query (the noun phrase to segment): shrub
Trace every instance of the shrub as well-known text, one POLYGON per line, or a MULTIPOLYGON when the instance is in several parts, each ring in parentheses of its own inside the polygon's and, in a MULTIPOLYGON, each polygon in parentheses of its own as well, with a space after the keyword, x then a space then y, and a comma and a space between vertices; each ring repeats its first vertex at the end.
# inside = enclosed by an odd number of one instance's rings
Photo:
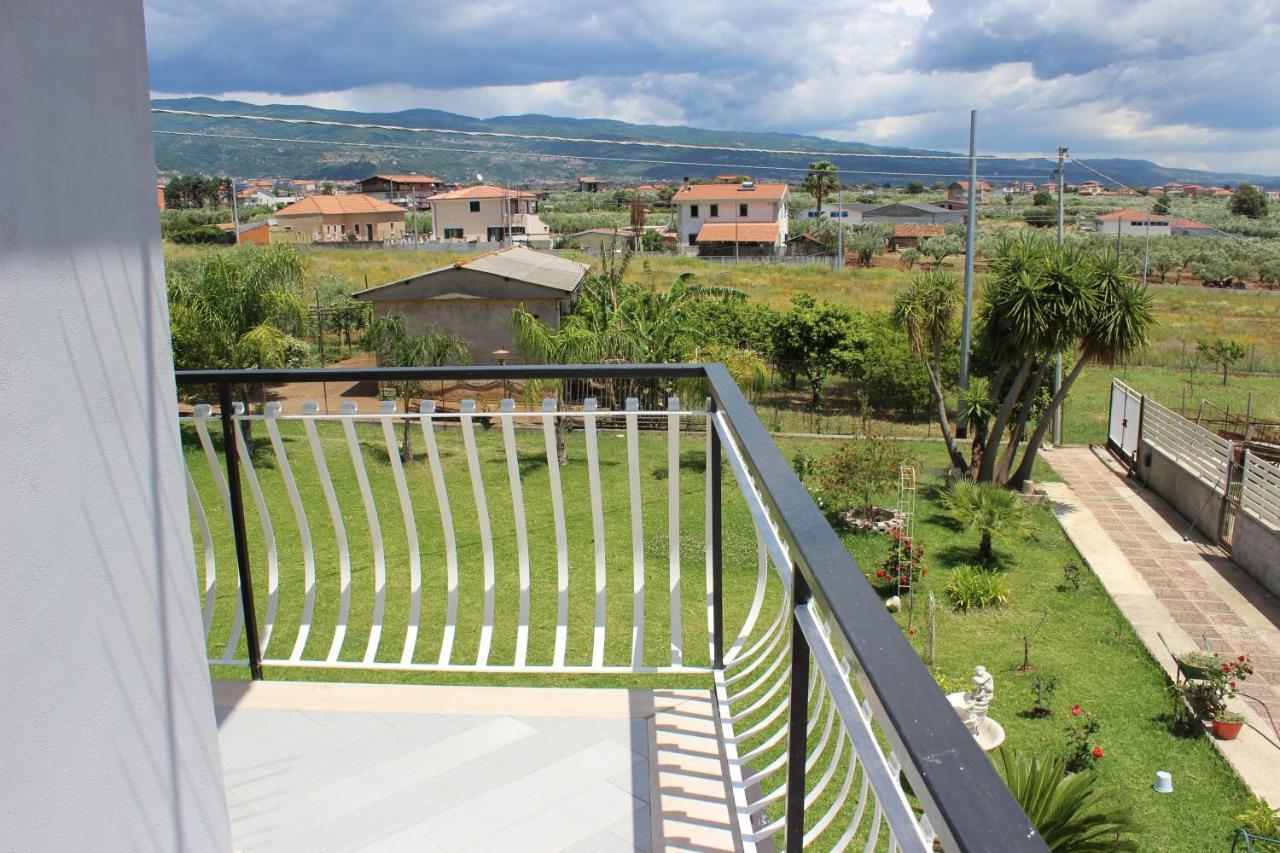
POLYGON ((1052 715, 1052 703, 1057 687, 1057 677, 1052 675, 1046 676, 1036 675, 1032 682, 1031 688, 1033 696, 1033 706, 1030 714, 1036 717, 1047 717, 1052 715))
POLYGON ((869 407, 876 412, 898 414, 908 418, 927 417, 932 408, 932 398, 927 371, 922 361, 914 357, 907 336, 892 327, 886 318, 875 316, 869 320, 867 339, 859 361, 848 376, 865 394, 869 407))
POLYGON ((1050 850, 1089 853, 1093 851, 1132 851, 1138 849, 1134 840, 1122 837, 1134 829, 1132 810, 1119 799, 1098 788, 1096 772, 1067 774, 1065 759, 1027 756, 1006 749, 1001 751, 1007 785, 1050 850))
POLYGON ((1033 527, 1029 510, 1017 494, 993 482, 976 483, 970 480, 960 480, 953 485, 943 498, 943 504, 953 519, 961 526, 981 534, 977 557, 984 562, 992 557, 992 541, 995 536, 1016 537, 1030 533, 1033 527))
POLYGON ((1009 602, 1008 587, 1007 583, 1002 575, 972 566, 960 566, 953 571, 946 587, 946 591, 956 609, 967 612, 974 609, 997 608, 1006 606, 1009 602))
POLYGON ((1101 746, 1094 746, 1091 742, 1092 735, 1101 730, 1101 724, 1078 704, 1071 708, 1073 721, 1066 729, 1068 736, 1068 750, 1065 767, 1067 772, 1074 773, 1089 769, 1106 755, 1101 746))
POLYGON ((1253 796, 1248 809, 1235 817, 1251 834, 1268 838, 1275 838, 1280 837, 1280 817, 1271 807, 1265 798, 1253 796))
POLYGON ((899 479, 899 468, 907 458, 907 452, 901 444, 891 439, 870 437, 863 440, 845 442, 819 460, 814 467, 817 480, 817 489, 827 509, 835 511, 847 508, 855 503, 869 511, 876 495, 885 492, 899 479))

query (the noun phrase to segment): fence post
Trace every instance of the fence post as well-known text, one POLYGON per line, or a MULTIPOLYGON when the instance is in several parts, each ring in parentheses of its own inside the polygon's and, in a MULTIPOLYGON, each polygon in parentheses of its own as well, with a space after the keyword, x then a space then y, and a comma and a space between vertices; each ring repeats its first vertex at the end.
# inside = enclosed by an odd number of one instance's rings
MULTIPOLYGON (((791 622, 791 642, 787 782, 785 832, 785 850, 789 853, 798 853, 803 850, 805 827, 806 770, 807 756, 807 720, 810 668, 810 647, 793 611, 791 622)), ((797 609, 807 604, 811 597, 809 588, 798 566, 792 565, 793 588, 793 605, 797 609)))
POLYGON ((722 456, 721 441, 715 423, 716 403, 711 399, 708 407, 709 453, 708 468, 711 517, 709 521, 709 528, 712 574, 713 646, 713 668, 724 669, 723 600, 722 496, 722 456))
POLYGON ((226 460, 229 499, 247 647, 251 679, 263 680, 260 646, 254 599, 239 468, 238 447, 235 432, 237 428, 233 420, 233 405, 230 383, 219 383, 220 407, 224 452, 226 460))
POLYGON ((1131 474, 1136 474, 1140 467, 1141 451, 1144 430, 1146 397, 1143 393, 1139 399, 1139 406, 1137 432, 1135 443, 1134 456, 1131 462, 1131 474))

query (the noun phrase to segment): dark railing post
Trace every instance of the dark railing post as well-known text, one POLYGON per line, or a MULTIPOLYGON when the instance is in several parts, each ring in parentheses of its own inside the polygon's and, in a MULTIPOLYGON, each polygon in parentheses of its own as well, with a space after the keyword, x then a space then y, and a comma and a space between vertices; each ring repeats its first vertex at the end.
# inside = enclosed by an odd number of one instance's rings
MULTIPOLYGON (((793 612, 791 623, 791 642, 787 782, 785 834, 785 848, 788 853, 799 853, 804 847, 807 747, 807 721, 810 669, 810 647, 800 625, 793 612)), ((810 599, 810 591, 798 566, 792 565, 794 607, 804 606, 810 599)))
POLYGON ((250 673, 253 680, 263 680, 261 656, 244 515, 243 498, 239 471, 238 448, 234 431, 238 428, 233 420, 233 404, 230 383, 219 383, 220 407, 224 452, 226 461, 229 499, 245 631, 246 635, 250 673))
POLYGON ((718 670, 724 668, 722 511, 722 462, 721 439, 714 423, 716 407, 713 400, 708 410, 709 450, 708 470, 710 495, 709 544, 712 571, 713 667, 718 670))

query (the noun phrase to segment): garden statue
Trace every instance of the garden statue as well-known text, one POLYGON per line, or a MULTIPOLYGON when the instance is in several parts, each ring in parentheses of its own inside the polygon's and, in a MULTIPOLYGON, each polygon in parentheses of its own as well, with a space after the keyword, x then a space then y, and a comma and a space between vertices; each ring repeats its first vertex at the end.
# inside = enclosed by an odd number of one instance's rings
POLYGON ((994 680, 992 675, 981 665, 974 667, 973 690, 953 693, 946 697, 961 717, 967 729, 972 733, 984 750, 989 751, 998 747, 1005 737, 1003 727, 986 715, 994 694, 994 680))

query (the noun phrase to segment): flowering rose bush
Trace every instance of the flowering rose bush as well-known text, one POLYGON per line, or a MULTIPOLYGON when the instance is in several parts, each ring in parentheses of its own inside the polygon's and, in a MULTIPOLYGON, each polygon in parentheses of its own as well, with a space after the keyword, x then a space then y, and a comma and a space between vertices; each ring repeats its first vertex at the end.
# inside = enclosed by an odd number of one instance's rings
POLYGON ((909 588, 928 573, 924 563, 924 548, 915 543, 902 530, 894 528, 890 531, 891 549, 889 554, 870 580, 878 588, 909 588))
POLYGON ((1069 774, 1089 769, 1097 761, 1105 757, 1103 747, 1091 745, 1091 737, 1100 730, 1101 725, 1093 716, 1085 711, 1079 704, 1072 705, 1071 714, 1075 720, 1066 729, 1068 736, 1068 753, 1066 759, 1066 768, 1069 774))
POLYGON ((1226 712, 1228 701, 1237 695, 1237 684, 1251 676, 1254 670, 1248 656, 1243 654, 1239 655, 1233 660, 1223 660, 1219 654, 1215 653, 1215 666, 1205 668, 1205 678, 1187 681, 1184 686, 1187 700, 1195 710, 1207 719, 1212 719, 1226 712))

